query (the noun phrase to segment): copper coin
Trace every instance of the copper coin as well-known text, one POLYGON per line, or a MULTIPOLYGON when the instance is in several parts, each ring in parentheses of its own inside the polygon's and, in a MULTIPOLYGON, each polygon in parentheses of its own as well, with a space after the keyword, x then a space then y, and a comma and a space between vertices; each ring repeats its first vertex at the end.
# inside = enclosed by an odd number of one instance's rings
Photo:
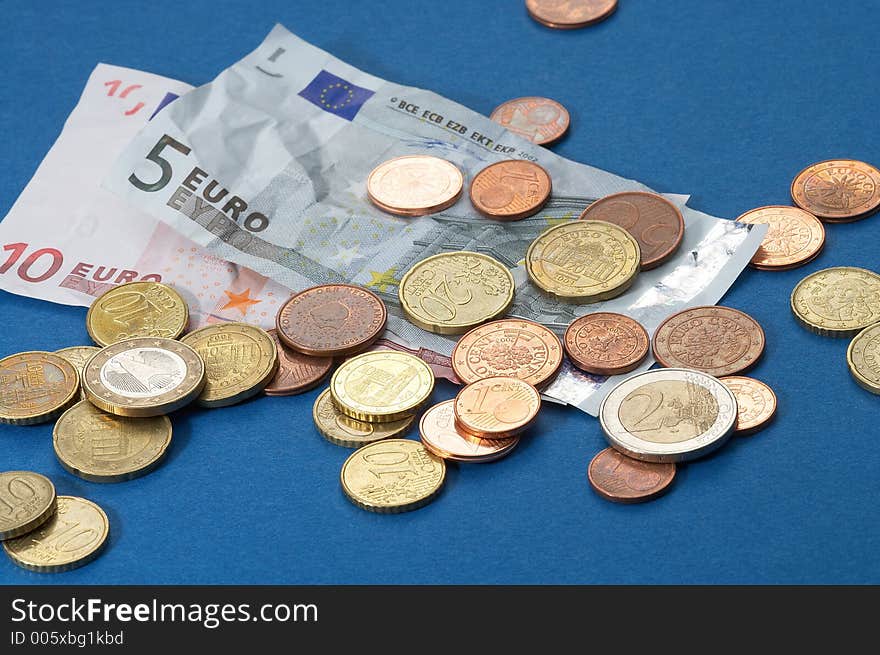
POLYGON ((539 165, 525 160, 505 160, 487 166, 474 176, 470 188, 470 199, 475 209, 485 216, 496 220, 513 221, 522 219, 537 213, 546 204, 551 192, 551 180, 547 172, 539 165))
POLYGON ((333 357, 320 357, 302 354, 291 349, 284 345, 279 338, 276 329, 271 329, 266 332, 272 337, 276 344, 279 366, 273 379, 263 390, 266 395, 275 396, 293 395, 307 391, 317 386, 327 376, 333 365, 333 357))
POLYGON ((613 502, 624 503, 637 503, 651 500, 665 493, 675 478, 676 468, 674 463, 647 462, 633 459, 612 448, 606 448, 597 454, 591 461, 588 468, 588 479, 593 489, 602 497, 613 502))
POLYGON ((409 348, 389 339, 383 337, 377 340, 368 350, 395 350, 401 352, 406 352, 418 357, 428 364, 434 374, 435 378, 444 378, 457 385, 463 384, 454 371, 451 357, 431 350, 423 347, 417 349, 409 348))
POLYGON ((498 376, 479 380, 465 386, 457 395, 454 402, 455 425, 461 431, 477 437, 496 439, 510 438, 521 433, 535 420, 541 405, 540 394, 531 384, 517 378, 505 376, 498 376))
POLYGON ((854 160, 826 160, 812 165, 800 172, 793 181, 791 187, 791 195, 795 204, 826 222, 848 222, 865 218, 880 208, 880 171, 869 164, 854 160))
POLYGON ((573 364, 584 371, 598 375, 616 375, 631 371, 638 367, 649 353, 649 337, 643 326, 633 319, 621 314, 605 312, 598 312, 580 317, 572 322, 566 330, 563 341, 565 349, 573 364))
POLYGON ((404 216, 420 216, 438 212, 451 206, 457 201, 461 194, 463 186, 463 175, 456 165, 444 159, 426 155, 407 155, 388 160, 374 168, 367 179, 367 191, 369 199, 379 208, 389 213, 404 216))
POLYGON ((768 230, 750 263, 753 267, 764 270, 787 270, 801 266, 815 259, 822 250, 825 240, 825 228, 815 216, 799 208, 788 206, 767 206, 748 211, 736 219, 739 222, 751 224, 769 224, 768 230))
POLYGON ((488 439, 473 436, 456 428, 453 405, 455 400, 447 400, 431 407, 422 416, 419 426, 421 439, 426 448, 438 456, 448 460, 475 463, 481 463, 497 460, 510 453, 519 442, 519 437, 504 439, 488 439))
POLYGON ((548 27, 556 29, 574 29, 587 26, 600 21, 611 15, 617 8, 618 0, 526 0, 526 8, 531 17, 538 22, 548 27))
POLYGON ((639 243, 641 255, 641 270, 650 270, 667 261, 678 249, 682 241, 684 233, 684 220, 678 208, 660 195, 647 192, 623 192, 603 197, 587 207, 581 215, 579 220, 599 220, 613 223, 627 230, 639 243))
POLYGON ((665 319, 655 331, 652 343, 654 356, 661 365, 667 367, 696 369, 717 377, 736 374, 750 367, 758 360, 764 349, 765 337, 761 326, 750 316, 732 308, 717 306, 702 306, 683 310, 665 319))
POLYGON ((486 377, 505 376, 517 377, 539 388, 551 383, 559 371, 563 358, 562 346, 559 339, 551 330, 540 324, 520 319, 503 319, 481 325, 462 336, 452 352, 452 367, 459 379, 467 384, 486 377))
POLYGON ((758 380, 743 376, 727 376, 719 379, 734 395, 737 402, 737 418, 734 430, 736 434, 743 435, 751 434, 761 429, 774 417, 777 406, 776 395, 769 386, 758 380))
POLYGON ((288 347, 303 354, 321 357, 333 357, 353 354, 365 350, 382 334, 387 318, 387 312, 383 301, 373 293, 357 286, 344 284, 328 284, 310 288, 294 295, 280 309, 276 319, 277 337, 288 347))
POLYGON ((507 101, 496 108, 490 116, 491 120, 502 125, 508 130, 538 145, 546 145, 559 139, 568 130, 570 123, 570 115, 563 105, 554 100, 541 97, 522 97, 507 101))

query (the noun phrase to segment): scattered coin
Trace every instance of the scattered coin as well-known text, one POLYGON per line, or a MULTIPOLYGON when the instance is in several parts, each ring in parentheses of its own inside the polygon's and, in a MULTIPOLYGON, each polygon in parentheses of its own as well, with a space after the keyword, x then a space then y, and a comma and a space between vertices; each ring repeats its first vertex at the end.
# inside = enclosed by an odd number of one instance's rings
POLYGON ((717 377, 733 375, 749 368, 759 359, 764 349, 765 337, 760 324, 747 314, 731 308, 719 306, 701 306, 683 310, 670 316, 660 324, 654 334, 652 345, 655 358, 662 366, 689 368, 705 372, 717 377))
POLYGON ((177 291, 167 285, 157 282, 136 281, 115 286, 97 298, 89 308, 86 319, 87 332, 100 347, 133 337, 158 337, 175 339, 181 335, 187 326, 189 317, 187 304, 177 291))
POLYGON ((37 572, 63 572, 83 566, 96 558, 105 544, 109 533, 109 521, 104 511, 96 504, 83 498, 67 496, 57 496, 57 511, 37 529, 22 536, 3 542, 3 548, 14 563, 23 568, 37 572))
POLYGON ((522 319, 503 319, 478 326, 460 338, 452 353, 452 366, 459 379, 467 384, 486 377, 507 376, 517 377, 539 388, 549 384, 556 376, 562 364, 563 354, 559 339, 551 330, 540 324, 522 319))
POLYGON ((549 228, 534 240, 526 253, 526 267, 530 278, 535 285, 559 300, 568 302, 589 303, 605 300, 618 296, 631 286, 640 269, 640 250, 635 238, 625 230, 611 223, 600 221, 574 221, 549 228))
POLYGON ((874 213, 880 206, 880 172, 875 167, 863 162, 854 160, 827 160, 809 166, 797 175, 791 185, 791 195, 795 204, 826 222, 847 222, 862 219, 874 213))
POLYGON ((205 365, 206 383, 196 402, 205 407, 221 407, 236 404, 256 395, 273 379, 278 368, 278 357, 274 339, 259 327, 239 322, 230 322, 209 325, 189 333, 180 340, 198 353, 205 365))
POLYGON ((678 249, 683 239, 685 226, 682 215, 676 206, 658 194, 646 192, 623 192, 603 197, 587 207, 581 215, 579 220, 596 220, 609 222, 626 229, 639 243, 641 259, 641 270, 650 270, 668 261, 678 249))
POLYGON ((8 540, 33 531, 52 517, 56 510, 56 491, 52 482, 45 476, 28 471, 0 471, 0 541, 8 540))
POLYGON ((288 347, 303 354, 319 357, 334 357, 354 354, 365 350, 381 335, 387 321, 387 310, 381 299, 369 291, 357 286, 345 284, 327 284, 310 288, 296 294, 281 307, 277 316, 276 325, 278 338, 288 347))
POLYGON ((358 448, 367 444, 387 438, 402 437, 409 429, 414 421, 414 417, 410 416, 396 421, 381 423, 375 423, 357 420, 342 414, 334 403, 329 388, 320 393, 313 406, 313 419, 319 433, 332 443, 349 448, 358 448))
POLYGON ((442 488, 446 469, 443 459, 431 454, 420 442, 404 439, 386 439, 365 446, 352 453, 343 465, 341 473, 341 483, 346 496, 357 506, 368 511, 380 513, 398 513, 418 509, 433 500, 442 488))
POLYGON ((331 378, 330 389, 333 401, 343 414, 364 421, 383 423, 395 421, 410 417, 428 398, 433 390, 434 380, 433 372, 423 360, 408 353, 388 350, 364 353, 342 363, 331 378))
POLYGON ((598 22, 610 16, 617 9, 617 0, 526 0, 526 8, 531 17, 538 22, 548 27, 556 29, 574 29, 584 27, 598 22))
MULTIPOLYGON (((92 355, 101 349, 94 346, 73 346, 55 351, 56 354, 61 356, 74 366, 77 372, 81 386, 82 376, 82 371, 86 362, 92 355)), ((85 393, 80 385, 79 399, 85 399, 85 393)))
POLYGON ((286 347, 278 338, 276 329, 271 329, 266 332, 275 342, 278 359, 278 368, 273 378, 263 390, 266 395, 273 396, 282 396, 298 394, 312 389, 320 384, 330 372, 333 364, 333 358, 328 356, 320 357, 302 354, 286 347))
POLYGON ((206 383, 205 366, 199 354, 186 344, 171 339, 139 337, 115 343, 103 349, 88 361, 83 372, 83 386, 88 400, 97 407, 116 416, 145 417, 167 414, 188 404, 198 397, 206 383))
POLYGON ((761 381, 746 376, 727 376, 719 379, 735 396, 737 403, 737 419, 734 431, 740 435, 752 434, 763 428, 775 415, 777 404, 776 396, 770 387, 761 381))
POLYGON ((528 428, 536 418, 541 406, 541 397, 536 388, 521 379, 505 376, 497 376, 479 380, 469 384, 459 391, 453 404, 456 428, 473 436, 491 439, 504 439, 516 436, 528 428))
POLYGON ((753 267, 763 270, 787 270, 801 266, 815 259, 822 250, 825 240, 825 230, 822 222, 810 213, 796 207, 784 206, 766 206, 748 211, 737 218, 738 222, 753 224, 768 224, 769 228, 751 261, 753 267))
POLYGON ((859 332, 849 345, 847 352, 847 361, 850 372, 858 384, 871 393, 880 394, 880 323, 876 323, 859 332))
POLYGON ((447 460, 472 463, 483 463, 497 460, 509 454, 519 442, 519 436, 506 439, 488 439, 473 436, 456 428, 454 413, 454 400, 446 400, 425 411, 419 424, 421 440, 425 447, 434 454, 447 460))
POLYGON ((805 277, 795 287, 791 295, 790 305, 797 321, 804 327, 812 332, 825 336, 838 337, 852 337, 866 327, 880 320, 880 275, 868 270, 854 267, 834 267, 817 271, 805 277))
POLYGON ((401 304, 406 316, 412 323, 425 330, 440 334, 461 334, 480 324, 503 315, 512 303, 514 294, 514 279, 507 267, 489 256, 472 252, 459 251, 441 253, 427 258, 413 265, 402 278, 398 291, 401 304))
POLYGON ((538 145, 546 145, 556 141, 565 134, 570 124, 570 115, 563 105, 554 100, 541 97, 522 97, 507 101, 496 108, 490 115, 491 120, 500 124, 510 131, 538 145))
POLYGON ((633 319, 621 314, 606 312, 597 312, 582 316, 572 321, 565 333, 563 341, 566 352, 574 365, 584 371, 598 375, 615 375, 629 372, 638 367, 649 353, 649 337, 643 326, 633 319))
POLYGON ((146 418, 131 418, 116 416, 103 412, 87 401, 81 401, 66 411, 56 422, 53 432, 53 444, 56 455, 63 467, 74 475, 93 482, 119 482, 136 478, 149 473, 161 462, 171 441, 172 429, 170 420, 165 416, 146 418))
POLYGON ((73 365, 57 354, 40 351, 29 351, 8 356, 0 360, 0 423, 28 425, 50 421, 58 416, 77 399, 79 387, 79 376, 73 365))
POLYGON ((490 165, 484 168, 473 177, 470 188, 470 199, 475 209, 483 215, 496 220, 513 221, 522 219, 537 213, 546 203, 550 196, 552 183, 549 174, 539 165, 526 160, 505 160, 490 165))
POLYGON ((375 167, 367 179, 367 191, 369 199, 379 208, 389 213, 404 216, 420 216, 439 212, 455 204, 461 194, 463 186, 463 175, 456 165, 442 158, 424 155, 406 155, 389 160, 375 167))
POLYGON ((675 464, 670 462, 649 462, 633 459, 612 448, 606 448, 598 453, 591 461, 588 468, 588 479, 594 491, 607 500, 625 504, 644 502, 655 499, 667 491, 675 478, 676 468, 675 464))
POLYGON ((629 456, 643 461, 666 462, 686 461, 706 455, 723 445, 734 429, 737 416, 737 404, 733 393, 714 377, 697 370, 670 368, 651 370, 631 376, 612 389, 600 406, 599 419, 607 440, 611 446, 629 456))

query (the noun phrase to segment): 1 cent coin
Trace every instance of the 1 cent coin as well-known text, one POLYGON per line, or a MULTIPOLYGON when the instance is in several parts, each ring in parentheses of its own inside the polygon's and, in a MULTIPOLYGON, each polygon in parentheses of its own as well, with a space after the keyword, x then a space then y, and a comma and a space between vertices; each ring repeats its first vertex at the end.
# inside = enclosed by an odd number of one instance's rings
POLYGON ((529 427, 536 418, 541 405, 541 397, 535 387, 517 377, 497 376, 482 379, 467 385, 457 394, 453 405, 456 428, 464 432, 477 437, 495 439, 504 439, 516 436, 529 427))
POLYGON ((461 195, 463 186, 463 176, 458 167, 445 159, 426 155, 406 155, 389 160, 377 166, 368 177, 367 184, 368 197, 377 207, 389 213, 404 216, 421 216, 441 211, 453 205, 461 195))
POLYGON ((482 325, 463 335, 452 351, 452 366, 459 379, 467 384, 486 377, 505 376, 517 377, 539 388, 551 383, 559 371, 563 360, 562 349, 559 339, 551 330, 540 324, 522 319, 503 319, 482 325))
POLYGON ((750 367, 758 360, 764 350, 765 340, 763 329, 753 318, 738 310, 719 306, 702 306, 683 310, 665 319, 656 329, 652 343, 654 356, 662 366, 688 368, 706 372, 716 377, 733 375, 750 367))
POLYGON ((737 403, 737 418, 736 425, 734 430, 736 434, 743 435, 751 434, 763 428, 775 415, 777 404, 776 396, 770 387, 761 381, 746 376, 727 376, 719 379, 723 384, 734 393, 737 403))
POLYGON ((572 322, 567 329, 563 341, 565 349, 573 364, 582 370, 598 375, 616 375, 631 371, 638 367, 649 353, 649 337, 643 326, 635 320, 620 314, 605 312, 598 312, 580 317, 572 322))
POLYGON ((45 476, 28 471, 0 471, 0 541, 14 538, 31 532, 49 520, 56 511, 56 491, 52 482, 45 476))
POLYGON ((263 390, 266 395, 273 396, 282 396, 298 394, 310 390, 319 385, 329 373, 333 364, 333 358, 328 356, 320 357, 302 354, 291 349, 282 343, 278 337, 276 328, 266 331, 275 343, 278 356, 278 369, 271 381, 263 390))
POLYGON ((623 192, 604 197, 591 204, 580 216, 580 220, 598 220, 613 223, 625 229, 638 241, 641 255, 641 270, 649 270, 658 266, 667 261, 678 249, 682 241, 684 233, 684 220, 678 208, 660 195, 647 192, 623 192))
POLYGON ((542 97, 522 97, 507 101, 495 109, 490 116, 491 120, 500 124, 510 131, 538 145, 546 145, 557 140, 565 134, 570 124, 570 114, 563 105, 554 100, 542 97))
POLYGON ((497 460, 509 454, 519 442, 519 437, 504 439, 487 439, 473 436, 456 428, 454 413, 454 400, 447 400, 432 407, 425 411, 419 425, 421 439, 426 448, 436 455, 448 460, 471 463, 483 463, 497 460))
POLYGON ((815 259, 822 250, 825 240, 825 228, 815 216, 799 208, 787 206, 767 206, 748 211, 737 218, 738 222, 753 224, 768 224, 769 228, 750 263, 755 268, 765 270, 787 270, 801 266, 815 259))
POLYGON ((158 282, 146 281, 137 281, 118 285, 110 289, 95 300, 89 308, 86 318, 87 332, 99 346, 106 346, 128 338, 150 336, 175 339, 183 333, 189 321, 188 306, 179 293, 169 286, 158 282))
POLYGON ((857 160, 828 160, 809 166, 797 175, 791 185, 791 195, 795 204, 826 222, 846 222, 858 220, 874 213, 880 206, 880 171, 872 165, 857 160))
POLYGON ((880 320, 880 276, 872 271, 854 267, 833 267, 814 272, 801 280, 792 291, 790 305, 798 323, 810 331, 824 336, 839 337, 852 337, 866 327, 880 320))
POLYGON ((3 548, 14 563, 23 568, 37 572, 61 572, 77 568, 90 562, 97 557, 105 544, 109 533, 109 523, 106 513, 96 504, 83 498, 67 496, 58 496, 56 513, 37 529, 22 536, 3 542, 3 548))
POLYGON ((613 502, 630 504, 649 501, 658 497, 667 491, 675 478, 676 468, 675 463, 647 462, 633 459, 612 448, 606 448, 598 453, 591 461, 588 468, 588 479, 594 491, 604 498, 613 502))
POLYGON ((505 160, 487 166, 473 177, 470 188, 470 199, 476 210, 485 216, 496 220, 513 221, 522 219, 537 213, 546 203, 550 196, 552 183, 549 175, 540 165, 524 160, 505 160))
POLYGON ((327 284, 310 288, 296 294, 281 307, 277 316, 276 325, 278 338, 288 347, 298 352, 319 357, 334 357, 354 354, 366 350, 381 334, 387 321, 387 310, 381 299, 371 292, 361 287, 345 284, 327 284))
POLYGON ((600 21, 611 15, 617 8, 618 0, 526 0, 526 8, 531 17, 538 22, 548 27, 556 29, 574 29, 584 27, 600 21))
POLYGON ((0 360, 0 423, 28 425, 50 421, 58 416, 78 398, 79 376, 75 367, 59 354, 40 351, 29 351, 8 356, 0 360))

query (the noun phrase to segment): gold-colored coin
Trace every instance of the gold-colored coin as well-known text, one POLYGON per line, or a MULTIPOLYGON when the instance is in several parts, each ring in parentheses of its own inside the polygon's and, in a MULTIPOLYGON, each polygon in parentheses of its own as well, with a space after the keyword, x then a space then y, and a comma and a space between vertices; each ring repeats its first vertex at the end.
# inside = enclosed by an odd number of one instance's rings
POLYGON ((32 531, 49 520, 56 510, 56 491, 52 482, 45 476, 28 471, 0 471, 0 541, 14 538, 32 531))
POLYGON ((391 422, 377 423, 362 421, 344 415, 333 402, 329 389, 325 389, 317 398, 313 407, 313 419, 318 431, 325 439, 337 445, 349 448, 357 448, 373 442, 385 439, 403 436, 413 424, 414 416, 391 422))
POLYGON ((66 411, 56 422, 53 432, 53 444, 56 455, 64 468, 74 475, 93 482, 117 482, 133 479, 152 471, 163 458, 171 441, 172 429, 170 420, 165 416, 145 418, 132 418, 116 416, 103 412, 87 401, 81 401, 66 411))
POLYGON ((83 386, 88 400, 97 407, 115 415, 135 417, 148 417, 169 413, 190 403, 201 393, 206 380, 204 363, 196 351, 186 344, 170 339, 137 337, 113 344, 101 350, 88 360, 83 370, 83 386))
POLYGON ((74 346, 57 350, 54 353, 61 356, 73 365, 77 372, 80 382, 79 400, 85 400, 85 393, 82 387, 82 372, 85 364, 91 356, 101 349, 94 346, 74 346))
POLYGON ((638 242, 624 229, 610 222, 585 220, 565 223, 550 228, 537 237, 530 246, 526 255, 526 268, 532 282, 541 289, 561 301, 580 303, 591 303, 609 299, 620 295, 630 287, 639 272, 641 256, 638 242))
POLYGON ((472 252, 462 251, 437 254, 414 264, 401 280, 398 290, 400 302, 407 317, 412 323, 428 331, 440 334, 461 334, 480 324, 503 315, 512 303, 514 294, 514 279, 508 268, 490 256, 472 252))
POLYGON ((278 367, 278 356, 274 339, 261 328, 244 323, 231 322, 206 326, 184 336, 181 341, 194 349, 205 362, 207 382, 196 403, 206 407, 220 407, 232 405, 258 394, 273 379, 278 367))
POLYGON ((860 331, 849 345, 847 352, 847 361, 849 370, 857 383, 865 389, 875 394, 880 394, 880 323, 876 323, 860 331))
POLYGON ((47 422, 57 417, 76 400, 79 387, 79 376, 75 368, 64 358, 54 353, 39 351, 28 351, 0 358, 0 423, 27 425, 47 422))
POLYGON ((444 482, 446 469, 444 461, 427 450, 420 442, 404 439, 387 439, 364 446, 353 453, 343 465, 340 478, 343 490, 349 499, 360 508, 377 513, 398 513, 417 509, 429 503, 439 492, 444 482))
POLYGON ((83 498, 67 496, 58 496, 56 513, 38 529, 17 538, 3 542, 3 548, 14 563, 28 570, 39 572, 62 572, 83 566, 96 558, 105 544, 109 533, 109 523, 106 513, 96 504, 83 498))
POLYGON ((795 287, 791 295, 790 305, 797 321, 809 331, 825 336, 838 337, 852 337, 866 327, 880 320, 880 275, 869 270, 853 267, 834 267, 815 272, 802 279, 795 287))
POLYGON ((408 353, 395 351, 372 351, 357 356, 344 362, 333 375, 330 385, 332 399, 343 414, 364 421, 384 423, 400 420, 411 416, 430 396, 434 385, 434 376, 430 367, 421 359, 408 353))
POLYGON ((189 317, 187 304, 177 291, 165 284, 149 281, 136 281, 115 286, 96 299, 89 308, 86 319, 87 332, 98 345, 105 346, 133 337, 158 337, 175 339, 181 335, 187 326, 189 317))

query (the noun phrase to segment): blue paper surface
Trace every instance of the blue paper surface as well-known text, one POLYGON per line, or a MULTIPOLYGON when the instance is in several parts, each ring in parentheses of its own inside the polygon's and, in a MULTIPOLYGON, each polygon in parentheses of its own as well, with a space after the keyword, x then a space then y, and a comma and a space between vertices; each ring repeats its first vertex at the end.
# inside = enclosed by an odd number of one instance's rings
MULTIPOLYGON (((387 516, 363 512, 344 498, 337 476, 350 451, 325 442, 312 426, 311 406, 320 389, 295 397, 259 398, 225 410, 185 410, 172 416, 175 435, 168 458, 158 470, 136 481, 107 485, 85 482, 63 471, 52 452, 51 423, 33 427, 0 426, 0 469, 31 469, 51 476, 60 494, 82 495, 99 503, 111 518, 110 546, 98 561, 58 576, 25 572, 0 556, 0 584, 299 583, 880 583, 880 450, 877 446, 880 399, 860 389, 846 372, 846 341, 814 336, 796 325, 788 306, 791 289, 805 274, 832 265, 853 265, 879 270, 880 215, 856 223, 828 226, 825 252, 803 269, 778 273, 747 270, 722 302, 753 315, 766 330, 767 349, 751 374, 771 385, 779 397, 778 418, 753 437, 736 438, 710 458, 682 466, 670 494, 648 505, 618 506, 599 499, 586 484, 586 465, 605 443, 596 420, 573 409, 546 405, 536 426, 511 456, 491 465, 450 465, 445 490, 432 504, 413 513, 387 516)), ((730 218, 759 205, 788 203, 792 176, 813 161, 841 157, 880 163, 878 18, 864 3, 815 1, 624 0, 609 21, 577 31, 552 31, 530 20, 520 0, 351 2, 347 0, 239 2, 19 2, 5 5, 0 78, 0 216, 6 213, 61 129, 95 63, 105 61, 202 84, 255 47, 276 22, 363 70, 405 84, 427 87, 486 114, 512 96, 545 95, 561 101, 573 115, 570 134, 554 148, 561 154, 646 183, 661 192, 692 193, 691 207, 730 218)), ((84 310, 0 293, 0 355, 88 343, 84 310)), ((433 400, 453 397, 453 385, 439 383, 433 400)))

